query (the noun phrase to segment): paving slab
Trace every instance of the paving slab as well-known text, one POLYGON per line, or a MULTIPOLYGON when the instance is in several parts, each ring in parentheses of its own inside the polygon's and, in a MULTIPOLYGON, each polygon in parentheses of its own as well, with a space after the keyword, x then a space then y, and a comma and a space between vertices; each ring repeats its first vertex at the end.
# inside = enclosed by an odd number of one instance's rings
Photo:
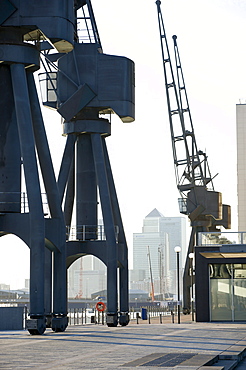
MULTIPOLYGON (((160 368, 170 370, 201 370, 202 362, 229 351, 235 356, 236 346, 241 351, 246 342, 246 324, 236 323, 194 323, 168 324, 142 324, 131 323, 127 326, 109 327, 102 325, 89 324, 78 326, 69 326, 64 333, 55 333, 49 329, 41 336, 32 336, 26 331, 10 331, 0 332, 0 369, 64 369, 123 369, 127 370, 136 368, 151 369, 160 368), (169 361, 169 365, 176 361, 174 366, 165 366, 166 357, 169 361), (150 361, 141 364, 142 359, 147 356, 150 361), (147 364, 152 360, 157 360, 151 367, 147 364), (235 351, 231 348, 235 344, 235 351), (193 362, 197 357, 197 363, 193 362)), ((203 368, 209 370, 210 365, 203 368)), ((222 367, 216 366, 217 370, 222 367)))

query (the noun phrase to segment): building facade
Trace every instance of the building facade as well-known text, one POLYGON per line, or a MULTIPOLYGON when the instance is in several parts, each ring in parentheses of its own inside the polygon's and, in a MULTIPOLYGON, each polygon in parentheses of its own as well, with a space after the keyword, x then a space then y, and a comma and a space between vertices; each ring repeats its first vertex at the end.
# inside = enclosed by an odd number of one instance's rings
POLYGON ((245 193, 246 185, 246 104, 236 104, 236 116, 237 138, 237 182, 238 204, 238 231, 246 231, 246 191, 245 193))
POLYGON ((104 264, 98 259, 92 255, 88 255, 78 259, 72 264, 68 270, 68 298, 91 298, 91 294, 92 294, 98 291, 105 290, 107 285, 106 280, 106 268, 104 264))

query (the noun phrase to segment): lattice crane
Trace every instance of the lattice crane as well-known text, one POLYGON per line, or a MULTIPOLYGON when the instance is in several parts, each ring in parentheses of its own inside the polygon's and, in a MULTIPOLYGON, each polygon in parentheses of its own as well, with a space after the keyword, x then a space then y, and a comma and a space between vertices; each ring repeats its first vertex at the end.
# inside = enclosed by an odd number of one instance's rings
POLYGON ((159 28, 166 94, 171 136, 173 154, 177 187, 180 193, 179 204, 180 212, 187 215, 190 220, 192 228, 184 271, 183 282, 183 312, 186 313, 190 312, 190 291, 191 283, 189 254, 194 252, 198 231, 215 231, 217 226, 223 226, 230 229, 230 206, 222 204, 222 193, 214 191, 213 181, 208 164, 206 153, 198 149, 189 104, 177 42, 177 36, 173 36, 176 76, 174 74, 161 9, 161 0, 156 0, 159 28))

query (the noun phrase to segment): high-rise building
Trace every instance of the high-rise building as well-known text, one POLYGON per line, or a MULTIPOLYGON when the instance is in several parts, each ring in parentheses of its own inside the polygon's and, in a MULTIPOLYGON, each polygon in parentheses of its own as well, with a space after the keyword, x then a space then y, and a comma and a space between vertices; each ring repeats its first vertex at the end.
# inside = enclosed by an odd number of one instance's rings
POLYGON ((6 284, 2 284, 4 283, 0 284, 0 290, 8 290, 9 292, 10 289, 10 285, 6 284))
POLYGON ((245 193, 246 185, 246 104, 236 104, 236 116, 237 138, 237 183, 238 205, 238 231, 246 231, 246 191, 245 193))
MULTIPOLYGON (((181 246, 181 266, 183 266, 185 260, 187 247, 186 242, 186 217, 165 217, 156 209, 155 209, 147 215, 143 221, 142 233, 133 233, 133 273, 131 276, 141 281, 140 276, 145 276, 145 280, 147 281, 151 279, 151 272, 155 288, 160 293, 175 293, 176 291, 175 277, 176 265, 176 255, 174 250, 175 246, 181 246)), ((131 287, 137 287, 135 282, 134 286, 133 281, 131 287)))

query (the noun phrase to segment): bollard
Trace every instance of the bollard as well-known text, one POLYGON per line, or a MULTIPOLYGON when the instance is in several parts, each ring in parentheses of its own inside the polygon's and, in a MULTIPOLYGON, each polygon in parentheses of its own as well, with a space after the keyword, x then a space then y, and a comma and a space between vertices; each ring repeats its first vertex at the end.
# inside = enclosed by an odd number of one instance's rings
POLYGON ((139 313, 137 312, 136 314, 137 324, 139 324, 139 320, 138 322, 139 317, 139 313))
POLYGON ((24 307, 24 323, 23 328, 26 329, 26 323, 28 315, 28 310, 26 304, 24 307))
POLYGON ((148 316, 148 321, 150 325, 151 322, 150 317, 150 313, 148 316))
POLYGON ((160 324, 162 324, 162 314, 160 312, 160 324))
POLYGON ((174 323, 174 313, 172 309, 171 311, 172 323, 174 323))

